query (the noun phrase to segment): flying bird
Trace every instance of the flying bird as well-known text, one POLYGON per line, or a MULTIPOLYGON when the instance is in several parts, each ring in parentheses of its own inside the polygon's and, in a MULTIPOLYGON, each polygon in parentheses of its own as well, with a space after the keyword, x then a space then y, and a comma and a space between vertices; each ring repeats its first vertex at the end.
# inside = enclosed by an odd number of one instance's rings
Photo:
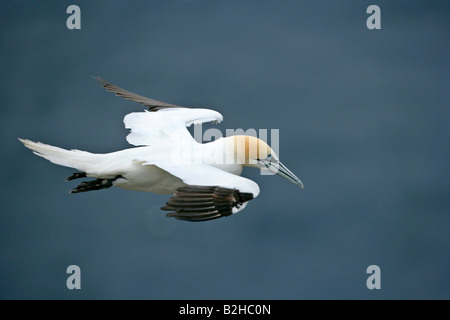
POLYGON ((208 143, 198 143, 186 129, 193 124, 199 124, 207 122, 220 123, 223 119, 222 115, 215 110, 184 107, 155 100, 130 92, 110 83, 99 77, 94 77, 102 87, 118 96, 144 105, 148 110, 127 114, 124 118, 125 127, 130 130, 126 140, 135 147, 105 154, 97 154, 74 149, 68 150, 42 143, 18 138, 21 142, 35 154, 48 160, 55 164, 78 169, 66 181, 81 178, 94 178, 82 182, 69 193, 78 193, 108 188, 113 186, 130 190, 173 195, 161 209, 169 212, 166 216, 188 221, 205 221, 228 216, 243 210, 250 200, 255 199, 260 191, 258 184, 251 180, 240 176, 244 167, 253 167, 272 172, 303 188, 302 182, 280 162, 277 156, 267 143, 253 136, 239 135, 220 138, 208 143))

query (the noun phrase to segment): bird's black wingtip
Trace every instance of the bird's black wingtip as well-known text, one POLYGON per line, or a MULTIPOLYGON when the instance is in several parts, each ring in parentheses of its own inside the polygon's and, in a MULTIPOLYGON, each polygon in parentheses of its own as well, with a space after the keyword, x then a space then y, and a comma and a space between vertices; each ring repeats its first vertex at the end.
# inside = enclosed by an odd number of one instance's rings
POLYGON ((96 82, 102 86, 104 86, 107 82, 106 80, 99 76, 95 76, 93 75, 90 77, 96 81, 96 82))

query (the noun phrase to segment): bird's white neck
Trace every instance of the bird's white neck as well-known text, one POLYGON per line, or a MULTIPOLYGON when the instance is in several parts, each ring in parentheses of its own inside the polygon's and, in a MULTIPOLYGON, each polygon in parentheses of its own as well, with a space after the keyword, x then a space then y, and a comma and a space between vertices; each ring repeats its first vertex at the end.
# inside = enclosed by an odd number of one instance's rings
POLYGON ((243 165, 236 161, 234 150, 230 144, 228 143, 226 138, 220 138, 216 140, 208 143, 202 144, 203 162, 233 174, 240 175, 243 169, 243 165))

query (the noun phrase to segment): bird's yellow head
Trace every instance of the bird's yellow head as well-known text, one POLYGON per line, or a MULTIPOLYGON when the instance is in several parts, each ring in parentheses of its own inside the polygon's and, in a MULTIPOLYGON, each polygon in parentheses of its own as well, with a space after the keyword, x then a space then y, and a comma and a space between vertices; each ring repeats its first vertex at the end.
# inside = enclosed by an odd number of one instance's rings
POLYGON ((242 135, 238 135, 234 136, 226 137, 227 161, 249 167, 253 167, 272 172, 281 176, 303 188, 303 185, 301 181, 279 161, 278 157, 269 145, 262 140, 252 136, 242 135))
POLYGON ((235 163, 245 166, 253 167, 257 167, 257 163, 259 159, 273 158, 279 160, 269 145, 265 142, 257 138, 252 136, 242 135, 237 135, 235 136, 227 137, 227 154, 231 154, 233 156, 235 163))

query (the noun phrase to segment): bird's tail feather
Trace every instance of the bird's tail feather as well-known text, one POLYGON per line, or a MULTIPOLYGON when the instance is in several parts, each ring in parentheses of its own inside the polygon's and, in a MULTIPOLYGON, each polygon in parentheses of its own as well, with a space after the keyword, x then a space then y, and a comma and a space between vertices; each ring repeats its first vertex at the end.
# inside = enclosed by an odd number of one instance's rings
POLYGON ((18 139, 28 148, 32 150, 34 154, 44 158, 55 164, 68 167, 75 168, 83 172, 92 172, 96 171, 99 165, 103 155, 99 154, 93 154, 85 151, 75 150, 68 150, 53 146, 38 142, 34 142, 26 139, 18 139))

